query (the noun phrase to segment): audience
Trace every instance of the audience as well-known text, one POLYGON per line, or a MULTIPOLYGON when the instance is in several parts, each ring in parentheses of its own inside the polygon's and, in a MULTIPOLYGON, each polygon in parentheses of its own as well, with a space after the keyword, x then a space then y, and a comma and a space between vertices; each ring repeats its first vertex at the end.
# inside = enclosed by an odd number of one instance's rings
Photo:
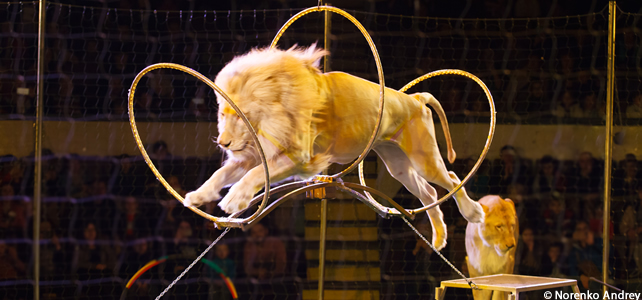
POLYGON ((565 266, 563 262, 564 260, 562 255, 564 247, 561 242, 555 242, 549 246, 548 249, 542 259, 540 267, 540 272, 541 276, 559 278, 565 278, 567 275, 567 271, 565 266))
MULTIPOLYGON (((76 277, 80 280, 110 276, 116 265, 116 252, 103 237, 114 237, 124 250, 119 275, 129 277, 145 263, 164 254, 194 255, 202 251, 200 238, 219 231, 199 229, 214 224, 191 222, 200 219, 165 192, 139 156, 118 155, 117 177, 111 182, 95 176, 80 155, 71 154, 63 159, 45 159, 42 168, 43 219, 41 226, 41 272, 43 280, 61 279, 71 272, 72 250, 76 247, 76 277), (151 202, 163 204, 165 216, 157 208, 142 205, 151 202), (123 197, 118 210, 112 194, 123 197), (138 238, 164 239, 169 242, 156 243, 138 238), (73 238, 78 227, 83 232, 80 239, 73 238)), ((45 118, 56 120, 95 118, 126 118, 127 89, 133 75, 157 55, 185 64, 194 63, 197 70, 211 75, 232 53, 211 40, 199 38, 199 49, 195 48, 192 29, 181 29, 207 24, 212 16, 189 15, 190 27, 178 21, 162 18, 170 30, 155 28, 149 20, 150 34, 132 28, 131 9, 145 9, 160 3, 162 10, 188 9, 171 1, 151 2, 115 1, 108 6, 123 9, 107 16, 126 16, 97 27, 98 11, 77 20, 67 7, 61 6, 47 28, 50 47, 45 48, 45 64, 48 77, 45 87, 45 118), (165 47, 180 42, 176 49, 160 49, 150 53, 156 32, 171 38, 157 44, 165 47)), ((475 200, 481 195, 495 193, 512 198, 520 212, 520 220, 528 220, 520 238, 517 267, 519 273, 558 277, 577 276, 583 288, 587 288, 586 277, 600 270, 602 215, 601 208, 602 166, 589 152, 581 153, 574 168, 567 170, 552 156, 542 156, 534 174, 510 145, 501 149, 501 159, 480 169, 465 186, 475 200)), ((594 74, 603 73, 603 58, 585 54, 590 35, 560 36, 552 23, 559 45, 549 46, 550 37, 528 39, 531 46, 517 40, 509 55, 496 47, 507 40, 491 37, 486 48, 471 45, 472 51, 443 56, 444 49, 452 49, 448 37, 441 37, 434 52, 418 53, 423 71, 466 64, 488 84, 498 104, 500 121, 543 119, 535 122, 589 123, 593 125, 605 115, 600 88, 594 74), (503 103, 513 88, 518 88, 513 108, 503 103), (533 49, 551 47, 551 52, 543 53, 533 49), (519 116, 502 114, 513 109, 519 116)), ((21 36, 37 32, 37 12, 30 5, 21 5, 21 9, 7 10, 6 32, 13 33, 1 38, 7 46, 0 54, 0 119, 33 118, 35 114, 35 39, 21 36)), ((21 198, 33 195, 33 166, 15 156, 1 156, 0 165, 0 281, 28 278, 31 251, 24 251, 10 240, 30 238, 31 203, 21 198)), ((139 85, 134 104, 137 114, 149 113, 145 117, 184 121, 187 116, 200 119, 216 117, 211 105, 214 95, 205 84, 194 88, 168 70, 149 74, 139 85)), ((628 157, 614 173, 612 183, 614 232, 608 234, 623 241, 623 259, 629 276, 638 276, 642 258, 639 236, 642 231, 642 177, 637 159, 628 157)), ((214 259, 232 279, 236 277, 235 265, 244 264, 238 275, 261 279, 283 276, 288 259, 283 241, 269 235, 271 228, 258 224, 252 228, 243 249, 237 249, 233 243, 217 245, 214 259), (237 250, 245 250, 243 255, 229 255, 237 250)), ((534 1, 517 1, 509 8, 500 1, 486 1, 466 11, 466 17, 534 17, 575 15, 589 12, 571 2, 556 1, 549 8, 534 1)), ((449 82, 440 91, 439 99, 450 116, 466 115, 465 122, 479 122, 489 116, 486 102, 467 87, 449 82)), ((639 70, 639 34, 627 29, 621 33, 616 49, 618 66, 629 73, 639 70)), ((628 119, 642 119, 642 95, 634 85, 618 85, 618 91, 623 100, 616 99, 616 117, 620 114, 628 119)), ((388 13, 413 10, 417 16, 460 17, 449 10, 425 1, 415 5, 410 2, 397 1, 393 4, 382 3, 388 13)), ((164 175, 170 171, 168 145, 160 141, 150 146, 150 155, 164 175)), ((168 181, 182 196, 194 183, 178 176, 166 176, 168 181)), ((197 9, 234 9, 228 5, 214 1, 195 4, 197 9)), ((136 297, 157 296, 140 280, 136 297)), ((418 243, 415 252, 420 261, 431 252, 424 243, 418 243)), ((187 259, 171 266, 171 280, 188 263, 187 259)), ((205 206, 208 212, 221 213, 214 202, 205 206)), ((392 57, 384 41, 381 57, 392 57)), ((243 52, 247 47, 237 42, 233 51, 243 52)), ((147 273, 144 279, 157 278, 157 273, 147 273)), ((472 167, 473 159, 465 161, 467 171, 472 167)), ((448 24, 435 20, 439 30, 448 24)), ((288 7, 285 1, 277 7, 288 7)), ((254 8, 245 3, 243 9, 254 8)), ((635 82, 627 76, 622 80, 635 82)))
POLYGON ((7 245, 4 241, 0 239, 0 281, 13 280, 20 279, 24 276, 26 272, 26 268, 25 263, 20 260, 17 252, 15 246, 7 245))
POLYGON ((536 243, 534 231, 529 226, 523 229, 517 246, 515 260, 516 274, 538 276, 542 274, 541 265, 543 255, 541 245, 541 243, 536 243))
POLYGON ((269 231, 267 227, 261 223, 258 223, 250 229, 250 234, 244 247, 244 254, 243 258, 244 268, 246 275, 261 280, 274 278, 284 275, 287 262, 285 247, 284 243, 278 237, 269 236, 269 231))
POLYGON ((491 194, 508 195, 508 187, 512 184, 527 184, 528 180, 527 176, 528 172, 527 167, 523 162, 517 153, 516 149, 513 146, 508 145, 501 147, 500 154, 500 161, 494 165, 489 175, 489 193, 491 194))
POLYGON ((578 278, 580 288, 585 289, 589 289, 589 277, 600 278, 602 270, 602 239, 594 235, 590 230, 588 223, 584 221, 578 221, 575 226, 572 239, 572 248, 568 256, 569 275, 578 278))
POLYGON ((629 105, 626 110, 626 117, 630 119, 642 119, 642 93, 637 93, 630 99, 632 99, 630 104, 629 105))
POLYGON ((115 254, 111 246, 100 243, 97 239, 99 235, 98 229, 94 223, 90 222, 84 227, 83 234, 83 239, 81 243, 76 246, 76 255, 77 265, 76 274, 80 280, 93 279, 112 276, 115 263, 115 254))

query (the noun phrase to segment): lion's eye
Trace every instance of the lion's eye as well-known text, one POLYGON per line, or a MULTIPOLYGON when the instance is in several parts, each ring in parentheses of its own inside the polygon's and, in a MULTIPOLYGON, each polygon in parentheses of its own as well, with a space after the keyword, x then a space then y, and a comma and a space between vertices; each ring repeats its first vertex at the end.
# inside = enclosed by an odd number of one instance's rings
POLYGON ((503 225, 497 225, 496 228, 498 229, 502 229, 503 227, 503 225))

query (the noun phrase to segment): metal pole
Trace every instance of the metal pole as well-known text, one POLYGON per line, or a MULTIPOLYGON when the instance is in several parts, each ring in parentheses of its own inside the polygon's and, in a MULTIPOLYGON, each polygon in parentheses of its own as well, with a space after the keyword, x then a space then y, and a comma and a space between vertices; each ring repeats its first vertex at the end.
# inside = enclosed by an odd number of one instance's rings
MULTIPOLYGON (((321 200, 320 232, 319 253, 319 263, 318 286, 318 299, 323 300, 324 298, 325 263, 326 253, 327 222, 327 206, 328 202, 324 187, 322 192, 317 190, 314 192, 320 192, 321 200)), ((328 37, 330 33, 330 12, 325 10, 324 15, 325 19, 324 26, 324 49, 329 50, 329 42, 328 37)), ((329 59, 327 55, 324 59, 324 72, 329 72, 329 59)))
POLYGON ((33 231, 34 279, 34 294, 33 299, 39 300, 40 290, 39 291, 40 268, 40 235, 41 205, 42 199, 41 195, 42 175, 42 138, 43 116, 44 70, 44 65, 46 6, 46 0, 39 0, 39 7, 38 41, 37 68, 37 86, 36 123, 34 124, 35 132, 35 158, 34 181, 33 210, 33 231))
MULTIPOLYGON (((603 219, 603 242, 602 281, 608 282, 608 264, 610 241, 610 211, 611 189, 612 148, 612 143, 613 137, 612 133, 613 113, 613 107, 615 80, 615 69, 614 58, 615 54, 616 12, 616 1, 609 1, 608 32, 608 50, 607 73, 607 87, 606 110, 605 157, 604 172, 604 196, 603 219)), ((607 287, 603 286, 603 291, 607 292, 607 287)))

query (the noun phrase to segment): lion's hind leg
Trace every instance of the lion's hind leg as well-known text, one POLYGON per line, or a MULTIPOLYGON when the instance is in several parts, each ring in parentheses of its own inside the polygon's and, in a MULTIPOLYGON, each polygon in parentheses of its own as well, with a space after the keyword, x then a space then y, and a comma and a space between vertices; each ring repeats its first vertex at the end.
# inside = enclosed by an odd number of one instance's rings
MULTIPOLYGON (((435 202, 437 198, 437 192, 426 180, 417 173, 403 151, 397 147, 397 145, 390 143, 378 145, 374 149, 384 162, 391 175, 400 182, 415 196, 421 201, 424 206, 435 202)), ((438 205, 436 207, 427 211, 427 213, 430 219, 433 232, 432 243, 439 250, 446 246, 447 232, 446 224, 443 219, 443 214, 438 205)))
MULTIPOLYGON (((396 141, 419 174, 426 180, 436 184, 450 191, 454 189, 460 182, 458 178, 453 172, 449 172, 439 151, 435 137, 434 128, 431 118, 428 111, 428 115, 420 116, 421 120, 416 120, 412 126, 405 127, 399 136, 396 141)), ((480 204, 470 198, 463 187, 455 193, 455 198, 459 209, 461 213, 467 221, 475 223, 483 222, 484 214, 483 210, 480 204)))

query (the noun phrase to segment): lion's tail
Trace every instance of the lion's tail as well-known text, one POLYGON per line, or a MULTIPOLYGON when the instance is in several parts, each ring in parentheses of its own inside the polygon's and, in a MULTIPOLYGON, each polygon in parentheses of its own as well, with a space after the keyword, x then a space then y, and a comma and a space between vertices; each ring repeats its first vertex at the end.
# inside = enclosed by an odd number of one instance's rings
POLYGON ((448 162, 453 163, 456 158, 456 153, 453 148, 452 143, 449 127, 446 115, 441 105, 437 99, 433 95, 429 93, 418 93, 416 95, 422 98, 425 104, 430 105, 437 114, 439 118, 443 129, 447 144, 448 152, 448 162))

